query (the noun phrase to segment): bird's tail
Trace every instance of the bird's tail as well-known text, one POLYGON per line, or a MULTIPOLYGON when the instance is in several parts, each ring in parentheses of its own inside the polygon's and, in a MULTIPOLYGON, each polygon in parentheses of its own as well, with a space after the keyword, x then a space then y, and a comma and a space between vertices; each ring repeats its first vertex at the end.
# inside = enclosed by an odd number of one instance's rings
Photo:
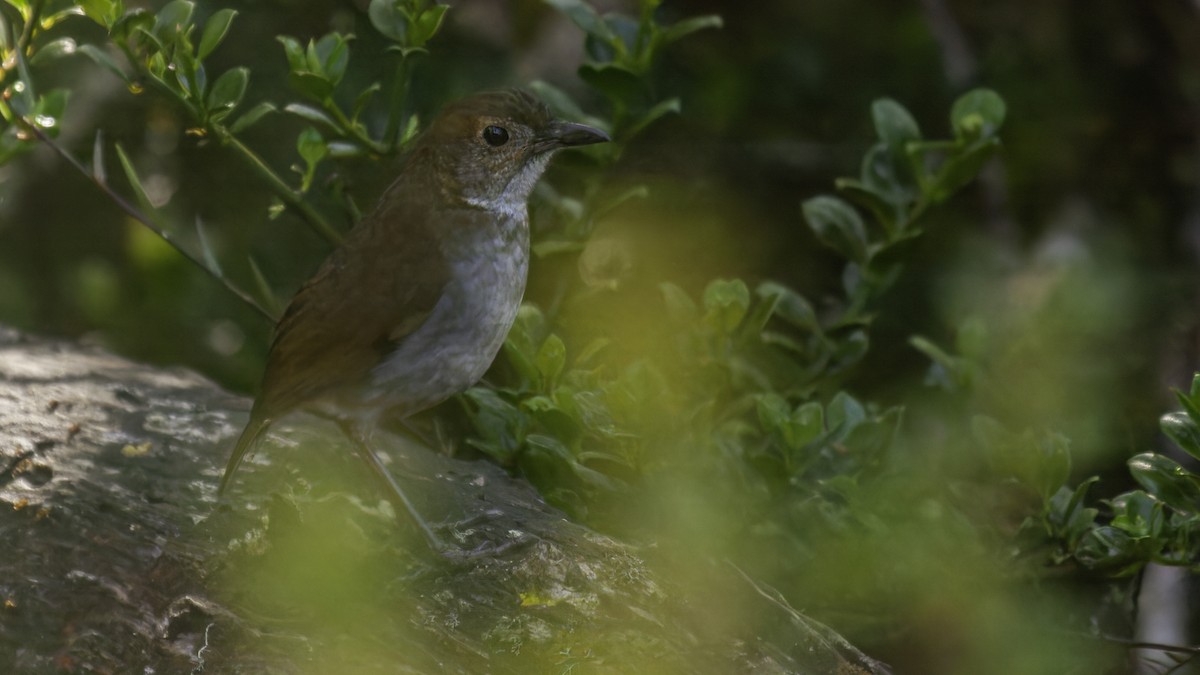
POLYGON ((270 425, 273 420, 267 416, 259 417, 252 412, 250 420, 240 436, 234 449, 228 461, 218 489, 218 496, 223 495, 236 471, 249 451, 253 449, 261 435, 270 425))

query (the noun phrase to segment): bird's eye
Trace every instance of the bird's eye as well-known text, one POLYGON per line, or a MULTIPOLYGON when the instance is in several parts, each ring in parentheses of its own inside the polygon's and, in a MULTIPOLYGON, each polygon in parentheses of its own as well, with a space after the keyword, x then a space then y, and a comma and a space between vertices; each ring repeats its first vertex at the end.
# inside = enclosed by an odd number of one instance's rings
POLYGON ((493 125, 485 128, 482 133, 482 137, 490 146, 497 147, 503 145, 509 140, 509 133, 505 128, 493 125))

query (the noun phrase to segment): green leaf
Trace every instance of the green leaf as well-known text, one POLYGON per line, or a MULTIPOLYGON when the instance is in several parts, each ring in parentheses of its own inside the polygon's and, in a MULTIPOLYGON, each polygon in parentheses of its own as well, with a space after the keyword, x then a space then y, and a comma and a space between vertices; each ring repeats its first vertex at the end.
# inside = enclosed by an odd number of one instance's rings
POLYGON ((327 145, 330 157, 337 158, 361 157, 367 155, 367 150, 360 145, 350 141, 329 141, 327 145))
POLYGON ((892 99, 885 98, 874 100, 871 108, 872 116, 876 132, 881 141, 892 147, 898 147, 910 141, 920 140, 921 136, 919 128, 914 118, 902 105, 892 99))
POLYGON ((333 31, 314 42, 309 42, 306 61, 311 72, 324 77, 332 85, 336 85, 343 78, 349 59, 349 44, 347 38, 333 31))
POLYGON ((750 294, 745 282, 740 279, 727 280, 717 279, 709 283, 704 292, 705 323, 719 332, 728 334, 738 327, 748 310, 750 302, 750 294))
POLYGON ((223 275, 219 262, 213 250, 207 234, 206 228, 198 215, 195 220, 198 241, 208 270, 219 277, 223 275))
POLYGON ((328 155, 329 149, 320 133, 312 127, 307 127, 297 138, 297 150, 306 163, 306 168, 302 176, 301 192, 307 192, 310 187, 315 176, 316 169, 320 162, 328 155))
POLYGON ((78 47, 77 51, 84 54, 94 62, 112 73, 127 83, 131 81, 130 79, 111 56, 102 48, 89 44, 85 44, 78 47))
POLYGON ((400 8, 400 0, 371 0, 368 9, 368 16, 375 29, 388 38, 396 42, 407 45, 408 27, 408 19, 400 8))
POLYGON ((233 110, 241 102, 246 90, 249 78, 249 70, 245 67, 235 67, 222 74, 214 84, 207 98, 207 106, 210 111, 227 113, 233 110))
POLYGON ((288 36, 277 36, 277 40, 281 43, 285 51, 285 55, 289 66, 289 70, 293 73, 304 72, 308 72, 309 68, 303 47, 296 39, 288 36))
POLYGON ((975 89, 965 94, 955 101, 951 109, 951 120, 956 136, 962 139, 988 138, 994 136, 1002 125, 1006 115, 1006 104, 996 92, 986 89, 975 89))
POLYGON ((92 169, 92 177, 100 186, 107 186, 107 177, 104 154, 103 130, 97 130, 95 137, 93 146, 92 169))
POLYGON ((670 282, 663 282, 658 285, 663 297, 669 319, 685 325, 694 322, 698 314, 698 309, 696 304, 682 288, 670 282))
POLYGON ((352 109, 351 120, 357 120, 368 104, 370 100, 381 88, 380 83, 376 82, 363 90, 356 96, 352 109))
POLYGON ((831 431, 838 430, 847 433, 866 419, 866 412, 862 404, 844 391, 839 391, 826 407, 826 415, 828 426, 831 431))
POLYGON ((777 316, 795 327, 816 333, 820 333, 820 326, 817 320, 814 309, 805 297, 790 288, 778 283, 768 281, 760 284, 756 289, 755 294, 762 298, 775 298, 772 315, 777 316))
POLYGON ((565 366, 566 358, 566 348, 564 342, 556 334, 550 334, 539 349, 534 361, 536 367, 542 378, 543 389, 550 389, 565 366))
POLYGON ((528 421, 527 415, 510 403, 504 400, 493 390, 481 387, 474 387, 464 393, 463 398, 469 413, 471 423, 483 442, 474 441, 470 443, 503 464, 511 464, 514 457, 521 444, 528 421))
POLYGON ((186 31, 189 26, 194 9, 194 3, 187 0, 174 0, 166 5, 157 13, 155 22, 152 32, 163 44, 168 44, 174 41, 176 35, 186 31))
POLYGON ((911 166, 903 157, 902 153, 881 142, 872 147, 864 156, 860 173, 862 182, 867 188, 883 197, 892 206, 890 210, 894 220, 898 220, 905 212, 908 206, 916 200, 916 181, 912 173, 911 166))
POLYGON ((630 129, 626 138, 636 135, 659 119, 670 114, 679 114, 681 111, 681 104, 680 99, 674 97, 660 102, 654 106, 638 119, 630 129))
POLYGON ((307 128, 299 135, 297 143, 297 149, 302 158, 309 164, 313 165, 321 161, 326 155, 328 150, 323 138, 317 130, 310 127, 307 128))
POLYGON ((291 103, 284 107, 284 112, 295 115, 307 121, 319 124, 324 126, 335 132, 339 130, 337 123, 325 112, 317 108, 308 105, 297 103, 291 103))
POLYGON ((261 269, 252 256, 248 258, 248 263, 262 304, 273 316, 278 317, 281 313, 280 301, 271 287, 261 269))
POLYGON ((903 209, 893 201, 897 195, 889 191, 882 191, 856 179, 846 178, 837 178, 834 185, 846 196, 859 205, 868 210, 877 218, 887 231, 891 232, 903 216, 903 209))
POLYGON ((820 403, 812 400, 796 408, 789 416, 787 431, 785 438, 789 447, 794 450, 798 450, 816 440, 825 430, 825 413, 820 403))
POLYGON ((829 196, 818 196, 805 201, 802 206, 803 214, 820 241, 829 246, 851 261, 861 264, 865 263, 868 257, 868 245, 865 227, 858 213, 850 206, 838 198, 829 196))
POLYGON ((325 76, 307 71, 290 72, 288 79, 289 83, 297 92, 314 100, 324 102, 330 98, 334 89, 333 85, 325 76))
POLYGON ((589 5, 581 0, 544 0, 547 4, 568 16, 574 23, 586 33, 610 44, 614 44, 620 41, 602 17, 589 5))
POLYGON ((422 12, 416 19, 411 35, 411 45, 415 47, 421 47, 434 37, 439 30, 449 7, 444 4, 437 4, 422 12))
POLYGON ((67 37, 63 37, 44 44, 37 49, 29 60, 29 65, 39 65, 67 56, 73 55, 77 50, 77 45, 74 39, 67 37))
POLYGON ((269 102, 260 102, 240 116, 229 128, 230 132, 236 134, 241 132, 253 125, 267 115, 277 111, 276 106, 269 102))
POLYGON ((153 214, 155 210, 140 180, 132 163, 120 143, 115 143, 115 147, 120 164, 142 210, 149 214, 153 214))
POLYGON ((596 64, 584 63, 578 70, 579 76, 586 82, 614 102, 619 102, 625 105, 632 105, 643 97, 645 90, 644 82, 638 75, 623 66, 611 63, 596 64))
POLYGON ((1142 453, 1128 460, 1128 467, 1135 480, 1149 493, 1178 511, 1186 513, 1196 513, 1200 504, 1200 486, 1195 475, 1170 458, 1154 453, 1142 453))
POLYGON ((962 153, 950 156, 939 168, 927 194, 932 203, 941 203, 950 197, 960 189, 975 179, 986 163, 1000 147, 999 141, 991 139, 984 142, 973 145, 962 153))
POLYGON ((120 16, 122 3, 114 0, 79 0, 78 4, 86 16, 106 28, 112 28, 120 16))
POLYGON ((197 57, 203 61, 223 41, 234 18, 238 13, 232 9, 222 9, 213 14, 205 25, 197 50, 197 57))
POLYGON ((1194 419, 1184 412, 1176 412, 1163 415, 1160 419, 1160 429, 1180 448, 1193 457, 1200 459, 1200 427, 1194 419))
POLYGON ((662 39, 664 44, 670 44, 698 31, 711 28, 723 28, 723 19, 718 15, 702 15, 681 20, 663 30, 662 39))
POLYGON ((110 32, 114 39, 128 39, 143 32, 157 42, 157 38, 153 38, 151 31, 156 20, 155 15, 143 8, 134 8, 121 15, 111 27, 110 32))
POLYGON ((557 117, 574 120, 580 120, 592 125, 594 120, 588 119, 584 112, 569 94, 553 85, 541 80, 536 80, 529 83, 529 87, 551 110, 557 117))

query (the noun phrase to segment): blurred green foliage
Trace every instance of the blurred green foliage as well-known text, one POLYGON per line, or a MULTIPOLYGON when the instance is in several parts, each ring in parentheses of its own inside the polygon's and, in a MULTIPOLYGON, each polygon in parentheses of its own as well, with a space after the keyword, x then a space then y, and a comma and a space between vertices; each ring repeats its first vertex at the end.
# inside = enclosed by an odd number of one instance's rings
POLYGON ((1147 563, 1194 567, 1200 502, 1200 378, 1187 383, 1195 364, 1196 183, 1200 174, 1200 14, 1180 2, 1095 3, 1086 10, 1050 3, 754 3, 628 1, 605 13, 580 0, 439 3, 423 0, 321 1, 299 14, 287 3, 250 3, 3 0, 0 16, 0 320, 43 331, 90 336, 136 357, 189 364, 240 390, 254 387, 270 327, 254 311, 271 315, 387 182, 394 161, 438 104, 471 90, 525 83, 561 115, 606 128, 615 142, 559 158, 533 201, 535 264, 528 300, 488 381, 434 412, 466 453, 479 453, 528 477, 550 501, 597 528, 657 544, 654 554, 683 577, 711 560, 729 559, 903 672, 1118 672, 1124 647, 1104 637, 1131 637, 1138 578, 1147 563), (202 268, 253 297, 240 304, 142 225, 160 228, 202 268), (85 161, 75 173, 49 160, 41 135, 85 161))

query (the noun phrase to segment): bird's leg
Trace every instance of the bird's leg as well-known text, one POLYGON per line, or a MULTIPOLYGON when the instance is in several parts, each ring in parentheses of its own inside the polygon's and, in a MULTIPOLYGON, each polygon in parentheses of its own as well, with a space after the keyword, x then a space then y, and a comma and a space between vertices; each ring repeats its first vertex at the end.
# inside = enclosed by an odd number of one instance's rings
POLYGON ((352 420, 339 420, 339 424, 349 439, 355 444, 358 454, 386 485, 393 503, 407 512, 410 518, 422 533, 430 547, 437 553, 445 553, 447 548, 420 514, 400 486, 379 459, 371 447, 370 426, 352 420))

